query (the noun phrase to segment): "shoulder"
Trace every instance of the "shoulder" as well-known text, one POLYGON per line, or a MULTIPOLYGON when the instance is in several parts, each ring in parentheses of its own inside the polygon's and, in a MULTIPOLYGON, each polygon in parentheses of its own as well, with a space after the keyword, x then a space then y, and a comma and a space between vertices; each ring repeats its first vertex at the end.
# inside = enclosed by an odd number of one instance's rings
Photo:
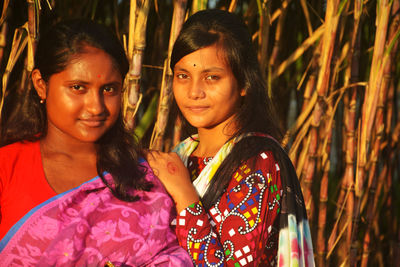
POLYGON ((253 180, 275 179, 279 177, 280 169, 281 168, 274 156, 273 151, 269 150, 264 150, 252 156, 246 160, 241 163, 234 173, 233 180, 238 180, 237 177, 252 177, 253 180))
POLYGON ((10 164, 14 165, 16 161, 27 162, 33 155, 37 155, 40 154, 39 140, 35 142, 18 142, 7 145, 0 148, 0 160, 1 166, 9 165, 10 164))
POLYGON ((33 171, 33 167, 37 161, 40 161, 40 152, 39 141, 35 142, 18 142, 7 145, 0 148, 0 174, 1 186, 4 186, 5 182, 18 172, 18 173, 23 172, 31 174, 33 171))
POLYGON ((28 152, 34 150, 39 146, 39 141, 33 142, 26 141, 23 141, 14 143, 1 147, 0 148, 0 156, 7 155, 7 157, 10 157, 11 155, 20 154, 18 153, 28 152))
POLYGON ((283 147, 274 139, 270 137, 264 136, 260 136, 256 135, 242 139, 235 147, 235 154, 240 156, 242 162, 255 162, 258 164, 262 164, 267 167, 272 168, 277 167, 278 171, 284 168, 293 168, 291 161, 283 147))

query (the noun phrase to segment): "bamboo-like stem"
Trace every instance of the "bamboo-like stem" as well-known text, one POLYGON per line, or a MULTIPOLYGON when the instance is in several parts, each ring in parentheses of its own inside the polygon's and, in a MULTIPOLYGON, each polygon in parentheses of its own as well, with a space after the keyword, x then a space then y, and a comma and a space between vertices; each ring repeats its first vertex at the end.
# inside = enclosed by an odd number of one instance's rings
MULTIPOLYGON (((345 240, 345 250, 348 252, 352 226, 350 219, 353 213, 354 199, 354 162, 356 142, 355 140, 356 122, 356 115, 357 87, 352 89, 345 95, 344 102, 344 123, 345 169, 341 181, 341 185, 338 200, 338 207, 346 207, 345 215, 341 220, 340 224, 349 223, 345 240), (344 197, 348 192, 348 201, 344 202, 344 197)), ((359 27, 361 15, 362 4, 362 0, 357 0, 354 2, 353 23, 353 27, 351 35, 350 46, 347 57, 348 59, 348 66, 345 71, 345 79, 344 84, 346 85, 359 80, 359 65, 360 43, 360 34, 359 27)), ((336 239, 336 231, 331 231, 331 238, 336 239)), ((339 216, 336 220, 340 220, 339 216)))
MULTIPOLYGON (((386 136, 390 136, 390 132, 392 128, 393 110, 393 100, 395 93, 395 88, 394 88, 388 91, 388 93, 386 107, 387 107, 385 127, 385 132, 386 136)), ((395 0, 393 1, 392 10, 392 23, 391 27, 392 31, 389 35, 393 37, 396 33, 392 32, 394 31, 398 32, 395 30, 400 28, 400 14, 399 16, 400 8, 400 0, 395 0)), ((395 45, 391 51, 391 58, 392 62, 397 59, 396 58, 397 52, 399 48, 399 42, 397 39, 395 45)), ((393 83, 390 85, 394 87, 393 83)))
POLYGON ((231 0, 228 10, 230 12, 234 12, 237 6, 237 4, 238 0, 231 0))
MULTIPOLYGON (((330 161, 328 158, 324 166, 323 176, 322 177, 320 186, 319 205, 318 221, 317 236, 317 250, 316 248, 317 253, 316 258, 317 266, 326 266, 326 240, 325 233, 327 212, 328 190, 328 185, 329 179, 328 179, 330 167, 330 161)), ((330 145, 330 141, 332 134, 332 130, 327 127, 327 139, 330 145)), ((329 145, 327 153, 329 153, 330 147, 329 145)))
POLYGON ((28 65, 26 66, 28 71, 30 72, 32 71, 34 66, 34 62, 33 57, 35 53, 37 41, 38 40, 39 18, 39 9, 34 0, 27 0, 28 8, 28 21, 27 30, 29 37, 30 41, 28 44, 28 65))
POLYGON ((137 1, 133 0, 131 3, 131 12, 135 12, 130 14, 130 23, 134 24, 130 26, 130 34, 134 34, 133 38, 129 35, 129 40, 128 49, 133 49, 127 51, 130 59, 130 68, 125 80, 125 87, 123 99, 123 111, 125 123, 128 129, 133 129, 135 124, 135 115, 139 105, 139 99, 141 99, 140 92, 140 83, 144 50, 146 46, 146 30, 148 14, 151 2, 150 0, 143 0, 139 10, 136 5, 132 3, 137 1), (131 26, 136 28, 132 33, 131 26), (136 18, 135 22, 132 22, 134 16, 136 18))
POLYGON ((300 0, 301 5, 303 10, 304 15, 306 20, 308 33, 309 33, 309 36, 311 36, 313 35, 313 31, 311 23, 310 16, 309 14, 306 0, 300 0))
MULTIPOLYGON (((369 171, 370 178, 371 184, 368 190, 367 211, 366 219, 367 223, 367 229, 364 237, 362 250, 363 249, 361 260, 361 267, 367 267, 369 256, 369 251, 371 239, 371 232, 373 217, 375 213, 376 207, 376 202, 374 201, 376 192, 376 188, 378 179, 376 173, 376 165, 378 158, 381 136, 379 136, 375 142, 370 156, 373 157, 371 161, 372 164, 369 171)), ((378 109, 378 113, 380 113, 379 111, 378 109)))
POLYGON ((134 46, 135 28, 136 30, 135 24, 136 26, 136 16, 137 10, 136 12, 137 6, 137 0, 130 0, 130 5, 129 24, 128 44, 128 48, 127 55, 128 53, 128 58, 130 61, 131 63, 133 56, 134 46))
POLYGON ((8 28, 7 22, 5 22, 1 25, 0 32, 0 66, 3 60, 4 53, 4 49, 6 45, 7 32, 8 28))
MULTIPOLYGON (((288 1, 283 1, 279 8, 275 10, 273 14, 272 14, 270 19, 271 23, 271 24, 283 14, 282 10, 286 9, 288 5, 288 1)), ((262 0, 262 4, 260 4, 261 2, 260 0, 257 0, 257 5, 261 5, 266 3, 271 1, 263 1, 262 0)))
POLYGON ((2 79, 2 91, 0 103, 0 122, 2 119, 2 111, 6 94, 6 90, 8 83, 10 74, 15 64, 28 43, 28 39, 27 36, 24 36, 24 32, 27 27, 27 22, 23 27, 19 28, 16 29, 13 38, 12 47, 2 79))
POLYGON ((169 113, 169 109, 172 97, 172 71, 170 68, 170 59, 172 51, 173 45, 179 33, 185 18, 187 4, 187 0, 176 0, 174 3, 174 11, 172 21, 169 44, 168 52, 168 56, 164 63, 164 67, 160 94, 160 98, 158 107, 157 120, 154 127, 150 144, 150 149, 162 150, 163 143, 163 139, 167 123, 169 113))
POLYGON ((7 11, 9 4, 10 0, 4 0, 3 3, 3 7, 0 19, 0 26, 2 25, 6 18, 7 11))
POLYGON ((356 180, 356 194, 359 198, 362 195, 364 183, 365 166, 367 161, 367 148, 369 141, 377 107, 377 103, 382 81, 384 67, 387 60, 387 56, 384 56, 384 52, 386 41, 387 30, 389 21, 391 5, 390 0, 383 0, 378 2, 377 10, 379 10, 379 14, 377 14, 377 25, 376 34, 373 57, 371 67, 369 82, 366 92, 365 97, 362 114, 362 120, 361 141, 358 156, 358 176, 356 180))
POLYGON ((325 21, 325 29, 322 41, 321 56, 320 66, 316 89, 318 95, 318 99, 313 111, 310 131, 309 134, 311 140, 305 165, 303 169, 304 177, 301 181, 302 185, 304 198, 308 215, 311 222, 313 219, 312 208, 313 204, 311 190, 313 180, 316 166, 316 162, 318 142, 318 130, 325 108, 325 103, 324 99, 327 93, 329 86, 331 69, 330 68, 335 47, 335 41, 337 28, 340 16, 339 11, 339 1, 337 0, 327 1, 327 7, 325 21))
POLYGON ((276 28, 275 32, 275 36, 274 43, 272 51, 269 62, 269 64, 272 70, 275 70, 275 67, 277 62, 277 58, 280 51, 281 45, 281 38, 283 34, 284 24, 286 19, 287 9, 288 5, 290 4, 291 0, 285 0, 282 4, 281 10, 281 14, 279 17, 276 28))
POLYGON ((193 14, 201 10, 203 10, 207 8, 207 6, 208 0, 193 0, 192 7, 192 14, 193 14))
POLYGON ((28 39, 28 51, 26 59, 25 57, 24 67, 21 76, 19 89, 22 91, 26 89, 27 81, 33 69, 34 65, 34 56, 37 42, 38 38, 39 16, 39 12, 40 8, 38 7, 39 3, 34 0, 27 0, 28 10, 28 22, 27 27, 28 39))
MULTIPOLYGON (((266 3, 262 4, 261 13, 259 14, 260 16, 260 22, 258 40, 259 49, 258 52, 258 57, 261 69, 263 74, 265 74, 266 70, 268 70, 268 43, 269 39, 270 23, 269 19, 270 5, 270 0, 266 3)), ((271 96, 271 88, 269 85, 268 88, 269 96, 271 96)))
MULTIPOLYGON (((333 103, 334 97, 333 95, 327 98, 327 107, 326 118, 324 121, 324 127, 319 127, 320 135, 319 139, 322 140, 322 144, 319 146, 318 153, 321 157, 321 165, 323 172, 320 187, 320 192, 317 232, 317 260, 318 266, 326 266, 326 240, 325 235, 326 217, 327 209, 329 173, 330 169, 330 154, 332 133, 335 114, 339 104, 346 90, 339 89, 339 97, 336 98, 334 106, 333 103)), ((338 86, 336 77, 339 72, 339 67, 343 62, 347 54, 346 48, 342 48, 342 53, 338 60, 336 60, 332 80, 334 80, 331 91, 338 86)))
POLYGON ((357 262, 357 256, 358 248, 356 244, 360 214, 360 210, 361 198, 364 192, 364 182, 366 175, 367 154, 373 125, 375 118, 379 96, 381 89, 384 68, 388 60, 388 55, 384 53, 386 43, 386 39, 389 20, 392 1, 387 0, 377 1, 377 8, 378 12, 377 17, 377 24, 374 48, 373 56, 369 80, 365 95, 363 107, 362 108, 361 133, 357 156, 358 160, 355 187, 355 192, 356 196, 355 207, 353 215, 352 243, 350 253, 350 266, 356 266, 357 262))
MULTIPOLYGON (((393 72, 392 63, 398 50, 398 42, 396 42, 391 51, 391 55, 388 60, 386 65, 384 67, 384 75, 379 96, 379 101, 376 114, 375 122, 376 138, 370 156, 372 164, 370 168, 370 184, 368 192, 367 213, 367 229, 364 237, 362 258, 361 265, 363 267, 367 267, 368 263, 370 246, 370 239, 372 223, 376 208, 377 205, 375 196, 376 192, 377 183, 383 183, 384 179, 379 181, 377 176, 375 174, 375 170, 378 160, 379 151, 381 150, 381 144, 384 133, 384 108, 387 102, 387 93, 390 87, 393 91, 395 86, 391 86, 393 82, 392 78, 393 72)), ((400 16, 398 13, 400 6, 398 1, 394 1, 393 6, 392 13, 394 16, 389 32, 389 39, 393 39, 394 35, 400 23, 400 16)))

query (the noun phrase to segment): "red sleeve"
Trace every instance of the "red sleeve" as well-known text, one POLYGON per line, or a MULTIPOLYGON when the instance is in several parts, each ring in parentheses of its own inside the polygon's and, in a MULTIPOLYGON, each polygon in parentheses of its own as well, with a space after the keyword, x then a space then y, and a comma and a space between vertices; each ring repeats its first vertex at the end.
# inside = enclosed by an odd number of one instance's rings
POLYGON ((234 174, 225 192, 214 206, 207 213, 200 202, 191 205, 180 213, 177 218, 177 235, 180 243, 189 253, 196 266, 211 266, 217 264, 221 266, 231 266, 260 265, 265 266, 276 265, 276 257, 278 245, 278 221, 282 189, 279 168, 271 152, 267 151, 251 158, 241 165, 234 174))

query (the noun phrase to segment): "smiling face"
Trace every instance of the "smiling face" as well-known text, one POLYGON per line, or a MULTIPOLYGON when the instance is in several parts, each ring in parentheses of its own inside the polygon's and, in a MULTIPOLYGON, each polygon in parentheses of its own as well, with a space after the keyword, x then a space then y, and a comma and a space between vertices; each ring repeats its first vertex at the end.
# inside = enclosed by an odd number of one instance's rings
POLYGON ((119 115, 121 103, 122 77, 118 70, 114 65, 110 56, 103 51, 93 47, 87 46, 82 53, 72 58, 65 69, 58 73, 51 75, 47 84, 43 81, 38 70, 34 70, 32 74, 32 78, 35 88, 42 99, 46 99, 46 108, 48 124, 48 128, 47 135, 59 136, 64 142, 96 142, 106 131, 112 127, 119 115))
POLYGON ((226 133, 227 129, 229 135, 237 128, 232 124, 233 128, 226 129, 225 126, 231 122, 237 112, 241 96, 245 94, 243 89, 239 88, 236 80, 230 68, 225 59, 223 51, 216 45, 212 45, 198 50, 181 58, 176 64, 174 68, 173 89, 174 96, 178 106, 183 115, 190 124, 199 130, 206 129, 219 129, 219 133, 226 133))

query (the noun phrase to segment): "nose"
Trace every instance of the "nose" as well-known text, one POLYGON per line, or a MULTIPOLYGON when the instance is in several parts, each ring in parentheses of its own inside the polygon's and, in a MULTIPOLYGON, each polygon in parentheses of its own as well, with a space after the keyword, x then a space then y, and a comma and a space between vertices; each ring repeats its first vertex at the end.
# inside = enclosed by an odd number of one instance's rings
POLYGON ((92 115, 100 115, 104 113, 106 108, 105 109, 104 96, 101 92, 101 90, 97 90, 93 89, 88 91, 90 92, 86 95, 86 100, 85 102, 86 106, 86 110, 92 115))
POLYGON ((200 99, 205 97, 205 86, 204 82, 200 79, 195 79, 189 87, 188 93, 188 97, 191 99, 200 99))

